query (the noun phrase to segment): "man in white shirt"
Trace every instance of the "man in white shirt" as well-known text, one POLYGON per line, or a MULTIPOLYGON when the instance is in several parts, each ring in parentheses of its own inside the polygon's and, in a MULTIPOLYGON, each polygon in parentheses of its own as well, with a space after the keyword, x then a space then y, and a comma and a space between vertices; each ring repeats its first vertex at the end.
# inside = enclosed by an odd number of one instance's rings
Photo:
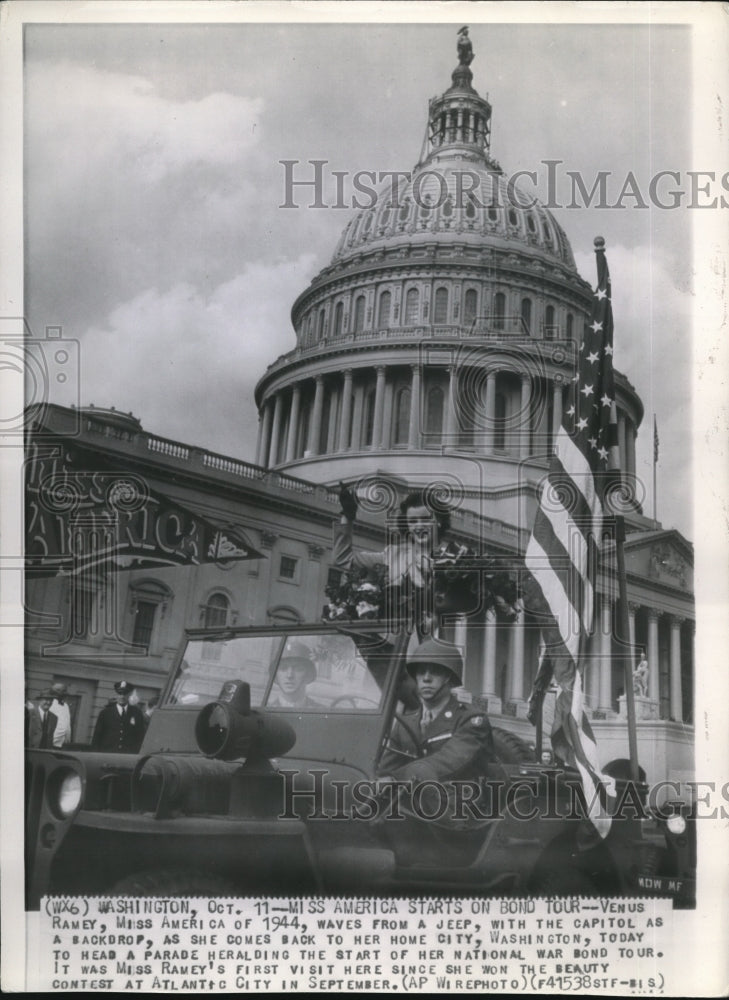
POLYGON ((60 748, 72 741, 70 709, 67 700, 67 686, 61 682, 55 682, 51 688, 54 700, 51 705, 51 711, 56 717, 57 721, 53 738, 53 744, 54 748, 60 748))

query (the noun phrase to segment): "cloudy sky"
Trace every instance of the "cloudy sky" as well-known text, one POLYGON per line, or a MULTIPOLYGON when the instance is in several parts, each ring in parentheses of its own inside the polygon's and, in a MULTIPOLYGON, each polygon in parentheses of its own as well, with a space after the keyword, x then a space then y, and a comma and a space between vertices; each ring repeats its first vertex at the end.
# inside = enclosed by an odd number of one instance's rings
MULTIPOLYGON (((110 406, 134 413, 151 432, 253 461, 256 435, 255 383, 270 362, 295 345, 289 314, 294 299, 329 260, 350 210, 306 208, 284 209, 284 159, 329 161, 326 170, 408 170, 419 158, 430 97, 447 88, 456 60, 456 20, 451 24, 329 24, 27 25, 25 39, 25 110, 26 314, 35 332, 54 324, 81 343, 79 396, 55 395, 52 401, 110 406)), ((566 171, 580 171, 589 189, 600 171, 608 171, 608 202, 614 205, 631 171, 647 203, 650 179, 660 170, 678 171, 682 179, 662 182, 658 195, 668 203, 671 188, 689 189, 688 169, 715 169, 695 162, 691 150, 691 36, 687 26, 511 25, 471 21, 474 85, 493 105, 492 151, 506 172, 537 171, 537 195, 548 197, 546 160, 559 160, 557 200, 570 204, 566 171)), ((664 523, 692 536, 690 447, 692 326, 691 211, 637 207, 638 198, 624 197, 622 209, 572 208, 554 210, 571 241, 581 275, 594 284, 593 236, 605 236, 612 278, 616 333, 615 361, 641 394, 647 412, 638 443, 638 471, 647 483, 646 513, 652 513, 652 413, 656 411, 661 442, 657 512, 664 523)))

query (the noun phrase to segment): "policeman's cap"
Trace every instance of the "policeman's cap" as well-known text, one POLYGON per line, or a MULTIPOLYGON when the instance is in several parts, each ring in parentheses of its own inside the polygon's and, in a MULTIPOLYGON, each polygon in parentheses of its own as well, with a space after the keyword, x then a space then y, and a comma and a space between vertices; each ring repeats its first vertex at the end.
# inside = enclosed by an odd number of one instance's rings
POLYGON ((119 681, 114 684, 114 690, 120 695, 127 695, 131 693, 135 689, 135 685, 130 682, 126 681, 119 681))

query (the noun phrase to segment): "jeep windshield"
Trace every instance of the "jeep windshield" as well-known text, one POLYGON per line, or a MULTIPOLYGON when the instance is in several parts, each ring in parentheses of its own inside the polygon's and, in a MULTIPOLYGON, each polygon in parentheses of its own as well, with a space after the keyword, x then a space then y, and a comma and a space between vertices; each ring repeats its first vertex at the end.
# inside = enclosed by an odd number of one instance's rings
POLYGON ((385 677, 393 646, 378 640, 372 633, 354 636, 337 632, 316 632, 312 631, 197 637, 189 638, 166 700, 167 705, 200 706, 217 699, 224 684, 231 681, 246 681, 250 686, 251 706, 284 712, 378 712, 381 704, 385 677))

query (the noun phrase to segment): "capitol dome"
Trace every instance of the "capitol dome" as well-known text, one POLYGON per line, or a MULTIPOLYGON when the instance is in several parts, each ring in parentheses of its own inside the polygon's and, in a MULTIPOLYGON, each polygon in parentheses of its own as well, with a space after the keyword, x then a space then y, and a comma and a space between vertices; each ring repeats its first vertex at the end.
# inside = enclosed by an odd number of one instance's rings
MULTIPOLYGON (((477 508, 487 498, 491 515, 513 523, 524 516, 513 508, 518 492, 534 493, 534 484, 543 475, 561 419, 563 392, 572 375, 582 332, 590 316, 593 289, 577 272, 570 243, 551 212, 520 188, 493 159, 490 148, 491 104, 472 87, 470 40, 459 42, 459 61, 448 89, 430 100, 426 134, 416 166, 406 174, 390 174, 348 222, 330 260, 292 305, 296 347, 269 367, 255 389, 260 418, 257 464, 327 485, 379 472, 411 485, 448 480, 477 508)), ((635 470, 635 437, 643 414, 642 403, 626 378, 615 373, 622 468, 635 470)))
POLYGON ((576 274, 572 251, 564 232, 551 213, 535 199, 521 190, 518 184, 507 179, 498 167, 490 166, 485 157, 456 155, 449 147, 435 152, 412 172, 410 179, 397 185, 389 181, 380 187, 375 206, 359 211, 345 228, 330 264, 335 266, 364 254, 392 248, 431 243, 487 247, 509 252, 516 248, 550 264, 557 263, 576 274))

